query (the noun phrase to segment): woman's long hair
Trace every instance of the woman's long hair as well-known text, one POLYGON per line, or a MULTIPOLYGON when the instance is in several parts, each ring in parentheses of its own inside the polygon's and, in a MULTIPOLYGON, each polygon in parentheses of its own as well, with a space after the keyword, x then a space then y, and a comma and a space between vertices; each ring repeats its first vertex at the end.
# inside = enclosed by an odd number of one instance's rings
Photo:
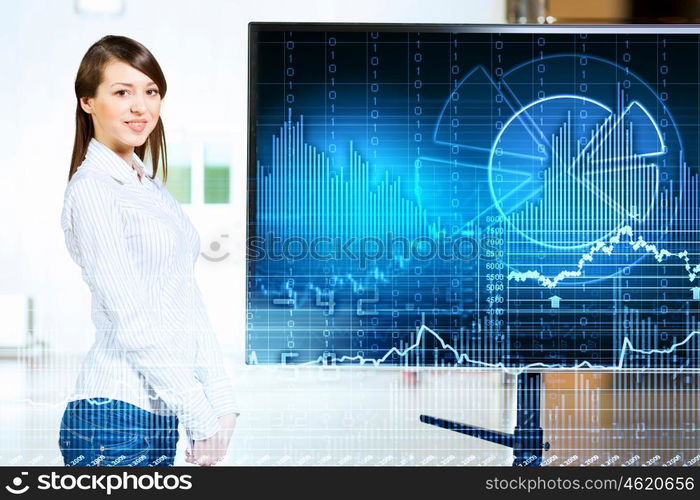
MULTIPOLYGON (((91 116, 82 109, 80 103, 80 97, 94 97, 102 80, 105 66, 115 60, 125 62, 146 75, 156 84, 162 99, 166 96, 167 84, 158 62, 148 49, 138 42, 127 37, 108 35, 95 42, 88 50, 80 63, 75 82, 75 93, 77 101, 76 112, 76 131, 69 173, 69 181, 85 158, 89 142, 95 135, 91 116)), ((135 148, 135 152, 142 161, 149 150, 154 178, 161 163, 163 170, 163 183, 167 183, 167 156, 163 123, 159 116, 157 124, 143 145, 135 148)))

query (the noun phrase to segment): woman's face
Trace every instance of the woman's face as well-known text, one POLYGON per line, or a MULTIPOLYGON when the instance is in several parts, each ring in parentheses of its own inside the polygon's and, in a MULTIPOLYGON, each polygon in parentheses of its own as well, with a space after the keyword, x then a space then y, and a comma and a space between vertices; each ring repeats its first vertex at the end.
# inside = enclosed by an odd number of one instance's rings
POLYGON ((110 148, 130 163, 134 147, 143 145, 157 124, 160 112, 161 98, 157 85, 146 75, 123 61, 111 61, 105 66, 101 82, 94 97, 90 98, 84 97, 80 99, 81 107, 92 116, 96 139, 110 148))

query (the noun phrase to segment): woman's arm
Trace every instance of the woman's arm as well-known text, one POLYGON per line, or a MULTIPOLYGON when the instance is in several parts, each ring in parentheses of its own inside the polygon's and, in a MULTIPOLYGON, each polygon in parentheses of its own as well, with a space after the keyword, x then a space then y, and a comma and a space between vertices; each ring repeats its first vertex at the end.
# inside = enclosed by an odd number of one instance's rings
POLYGON ((240 414, 235 392, 229 376, 225 369, 224 360, 220 344, 217 339, 204 305, 199 287, 195 282, 194 299, 196 303, 194 305, 196 323, 201 327, 197 337, 197 348, 195 366, 195 375, 202 384, 207 398, 218 417, 233 413, 240 414))
MULTIPOLYGON (((239 415, 239 408, 234 389, 229 376, 225 369, 221 348, 211 323, 198 285, 194 282, 193 298, 194 302, 192 306, 195 316, 195 323, 199 328, 197 332, 197 348, 195 366, 195 375, 202 384, 207 398, 213 407, 215 414, 219 417, 233 413, 239 415)), ((155 181, 158 186, 165 201, 173 211, 182 227, 192 242, 199 242, 199 236, 188 216, 184 212, 181 206, 165 188, 160 179, 156 178, 155 181)), ((199 247, 193 254, 192 266, 194 267, 199 254, 199 247)))
POLYGON ((116 328, 115 342, 124 352, 129 363, 144 376, 155 391, 178 416, 193 439, 204 439, 216 434, 220 428, 217 416, 206 396, 203 388, 193 375, 192 367, 183 366, 182 359, 174 349, 170 336, 154 319, 156 312, 149 308, 150 299, 147 295, 133 263, 126 244, 123 224, 118 209, 117 199, 107 186, 98 179, 87 177, 74 180, 66 193, 66 223, 73 231, 84 279, 94 295, 97 303, 102 305, 116 328))

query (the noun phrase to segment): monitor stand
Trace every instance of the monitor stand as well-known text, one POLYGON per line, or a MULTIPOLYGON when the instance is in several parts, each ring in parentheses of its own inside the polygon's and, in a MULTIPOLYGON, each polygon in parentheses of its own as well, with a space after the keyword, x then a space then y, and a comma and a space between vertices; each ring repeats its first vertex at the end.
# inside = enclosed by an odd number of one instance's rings
POLYGON ((427 424, 433 425, 488 441, 513 448, 514 456, 513 466, 540 466, 542 462, 542 456, 543 450, 549 450, 549 443, 545 443, 543 439, 543 430, 540 424, 540 395, 541 373, 520 372, 517 376, 517 421, 513 434, 490 430, 424 415, 420 415, 420 421, 427 424))

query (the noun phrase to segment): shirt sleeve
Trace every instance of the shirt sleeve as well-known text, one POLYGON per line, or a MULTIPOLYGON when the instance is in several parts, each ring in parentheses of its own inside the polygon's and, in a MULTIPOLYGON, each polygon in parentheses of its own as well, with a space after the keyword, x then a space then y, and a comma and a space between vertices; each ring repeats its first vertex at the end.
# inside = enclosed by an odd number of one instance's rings
POLYGON ((196 302, 194 306, 197 323, 200 327, 197 343, 195 374, 202 384, 207 398, 212 405, 217 417, 231 413, 240 414, 239 406, 232 383, 226 370, 220 344, 217 339, 204 305, 199 287, 195 284, 194 298, 196 302))
POLYGON ((148 306, 151 302, 135 267, 126 244, 123 222, 119 213, 117 199, 103 183, 93 178, 84 178, 76 181, 66 195, 70 210, 69 219, 83 276, 97 302, 115 326, 115 344, 123 350, 129 363, 144 376, 153 389, 176 414, 187 430, 192 439, 200 440, 213 436, 220 428, 217 416, 201 385, 194 375, 192 367, 186 367, 169 339, 169 335, 155 319, 157 311, 148 306))
MULTIPOLYGON (((192 306, 195 316, 195 323, 198 327, 195 366, 195 375, 202 384, 207 398, 212 406, 217 417, 231 413, 240 414, 239 405, 231 380, 226 370, 220 344, 211 323, 198 285, 194 281, 193 302, 192 306)), ((157 184, 161 190, 165 200, 175 213, 183 228, 197 247, 193 253, 193 267, 199 254, 199 236, 189 218, 180 205, 166 189, 160 180, 156 179, 157 184)))

